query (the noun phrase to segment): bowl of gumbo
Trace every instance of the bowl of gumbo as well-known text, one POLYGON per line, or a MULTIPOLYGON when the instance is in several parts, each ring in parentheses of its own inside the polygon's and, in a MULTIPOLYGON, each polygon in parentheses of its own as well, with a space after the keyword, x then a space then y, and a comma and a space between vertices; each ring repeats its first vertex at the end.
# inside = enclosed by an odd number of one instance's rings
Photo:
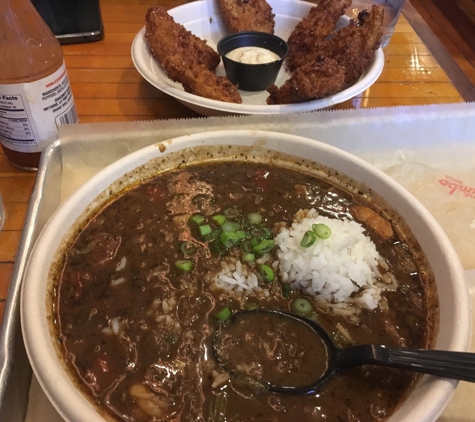
POLYGON ((240 333, 221 340, 231 354, 249 342, 258 345, 260 359, 251 354, 239 364, 246 376, 229 373, 214 359, 211 343, 215 330, 236 312, 247 309, 276 309, 298 314, 320 323, 340 348, 369 343, 405 348, 467 349, 469 334, 469 308, 463 270, 449 241, 434 219, 405 189, 366 162, 323 143, 286 134, 254 131, 222 131, 197 134, 175 139, 137 151, 105 168, 65 201, 45 227, 31 255, 22 291, 22 326, 28 354, 38 380, 60 414, 65 420, 170 421, 216 421, 432 421, 440 414, 455 388, 456 382, 383 367, 365 366, 343 370, 312 394, 293 396, 268 391, 261 380, 268 371, 306 383, 305 365, 318 358, 306 350, 305 334, 277 325, 246 324, 240 333))

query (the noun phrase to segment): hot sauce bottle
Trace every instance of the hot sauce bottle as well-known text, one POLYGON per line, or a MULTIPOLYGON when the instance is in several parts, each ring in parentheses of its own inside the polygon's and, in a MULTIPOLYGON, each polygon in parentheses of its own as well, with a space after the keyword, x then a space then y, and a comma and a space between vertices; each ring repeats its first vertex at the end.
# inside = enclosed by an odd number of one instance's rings
POLYGON ((60 44, 36 10, 30 0, 0 0, 0 141, 5 154, 13 165, 25 169, 34 171, 38 168, 41 152, 55 137, 59 124, 76 123, 78 119, 60 44))

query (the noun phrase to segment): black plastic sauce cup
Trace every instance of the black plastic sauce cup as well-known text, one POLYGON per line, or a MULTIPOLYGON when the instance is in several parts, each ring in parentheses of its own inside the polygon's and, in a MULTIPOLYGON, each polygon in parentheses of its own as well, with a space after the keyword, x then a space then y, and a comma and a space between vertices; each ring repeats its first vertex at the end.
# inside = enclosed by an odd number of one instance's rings
POLYGON ((275 82, 283 62, 288 53, 288 46, 286 42, 277 36, 268 33, 253 31, 245 31, 236 33, 226 36, 220 40, 217 46, 218 53, 221 55, 227 76, 230 81, 238 86, 240 90, 249 91, 259 91, 264 90, 275 82), (249 46, 263 48, 271 51, 280 56, 278 60, 269 63, 261 64, 249 64, 237 62, 226 57, 226 54, 240 47, 251 47, 249 46))

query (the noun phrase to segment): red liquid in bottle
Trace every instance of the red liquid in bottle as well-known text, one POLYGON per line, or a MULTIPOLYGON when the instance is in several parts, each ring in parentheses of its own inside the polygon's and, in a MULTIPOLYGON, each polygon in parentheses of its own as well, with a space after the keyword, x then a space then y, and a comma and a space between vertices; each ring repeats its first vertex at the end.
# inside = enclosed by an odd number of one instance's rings
POLYGON ((25 169, 34 170, 38 168, 41 152, 47 146, 56 138, 58 125, 77 122, 77 114, 64 63, 62 50, 58 41, 35 9, 30 0, 0 0, 0 54, 2 65, 0 65, 0 141, 5 154, 13 165, 25 169))

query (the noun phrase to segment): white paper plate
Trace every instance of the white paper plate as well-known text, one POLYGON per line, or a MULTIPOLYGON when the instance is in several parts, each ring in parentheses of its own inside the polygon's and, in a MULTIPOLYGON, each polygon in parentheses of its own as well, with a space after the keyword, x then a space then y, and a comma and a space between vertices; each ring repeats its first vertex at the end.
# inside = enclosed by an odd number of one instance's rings
MULTIPOLYGON (((147 81, 160 90, 176 99, 187 107, 203 115, 250 114, 278 114, 304 112, 327 108, 347 100, 361 93, 373 84, 378 78, 382 71, 384 64, 384 55, 381 48, 377 50, 373 62, 359 79, 349 87, 338 93, 325 98, 298 104, 272 105, 266 105, 267 91, 253 92, 240 91, 243 100, 242 104, 237 104, 208 99, 185 92, 181 84, 171 81, 151 54, 144 36, 145 27, 136 36, 132 45, 132 59, 137 70, 147 81)), ((196 36, 206 40, 209 45, 216 50, 217 43, 228 31, 223 22, 215 0, 200 0, 174 8, 168 11, 175 21, 183 25, 196 36)), ((315 5, 310 3, 292 0, 268 0, 275 14, 275 33, 286 41, 296 25, 308 12, 315 5)), ((279 87, 290 75, 285 69, 285 63, 278 76, 276 83, 279 87)), ((216 71, 218 75, 225 75, 224 67, 221 62, 216 71)), ((339 26, 345 26, 349 18, 344 16, 340 19, 339 26)))

